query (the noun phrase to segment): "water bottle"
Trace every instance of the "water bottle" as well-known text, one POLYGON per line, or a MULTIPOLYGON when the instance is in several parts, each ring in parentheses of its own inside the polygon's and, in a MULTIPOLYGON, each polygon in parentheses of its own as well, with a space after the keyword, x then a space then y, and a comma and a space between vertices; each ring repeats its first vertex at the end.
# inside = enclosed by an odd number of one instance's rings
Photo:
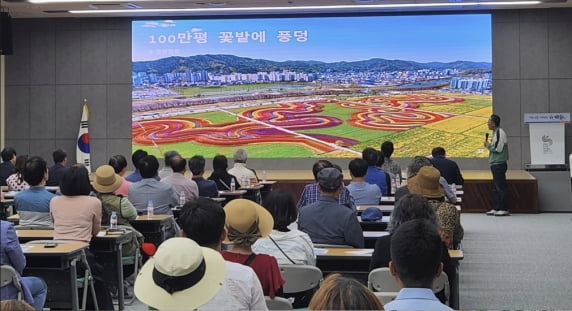
POLYGON ((118 227, 117 219, 117 215, 115 211, 112 211, 112 213, 110 217, 109 228, 111 230, 117 229, 118 227))
POLYGON ((396 188, 396 183, 395 178, 392 177, 391 180, 391 193, 394 194, 395 194, 396 188))
POLYGON ((451 190, 454 195, 455 197, 456 195, 456 185, 457 184, 453 183, 451 185, 451 190))
POLYGON ((185 193, 184 191, 181 191, 179 197, 179 204, 181 208, 186 202, 185 193))
POLYGON ((233 192, 235 191, 235 188, 236 186, 234 178, 232 178, 230 184, 230 191, 233 192))
POLYGON ((265 170, 263 170, 262 173, 262 181, 265 182, 267 181, 267 175, 265 170))
POLYGON ((245 176, 245 184, 244 182, 245 187, 250 187, 250 178, 249 176, 245 176))
POLYGON ((398 173, 396 176, 396 188, 402 187, 401 186, 401 177, 398 173))
POLYGON ((153 217, 154 213, 154 210, 153 201, 151 200, 148 201, 147 210, 147 217, 149 218, 153 217))

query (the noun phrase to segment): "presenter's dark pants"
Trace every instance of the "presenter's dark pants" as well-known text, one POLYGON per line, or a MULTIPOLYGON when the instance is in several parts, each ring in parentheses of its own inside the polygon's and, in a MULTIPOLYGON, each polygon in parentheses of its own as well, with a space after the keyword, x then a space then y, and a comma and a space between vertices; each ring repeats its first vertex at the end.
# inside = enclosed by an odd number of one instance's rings
POLYGON ((508 211, 509 204, 508 199, 508 189, 506 179, 507 163, 497 164, 491 165, 491 170, 493 178, 493 187, 495 198, 496 210, 501 210, 508 211))

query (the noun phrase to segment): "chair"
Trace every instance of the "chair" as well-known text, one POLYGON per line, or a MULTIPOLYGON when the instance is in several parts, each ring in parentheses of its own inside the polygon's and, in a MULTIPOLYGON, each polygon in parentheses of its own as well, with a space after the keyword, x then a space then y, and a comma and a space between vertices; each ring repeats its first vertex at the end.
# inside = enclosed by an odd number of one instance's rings
POLYGON ((400 289, 396 281, 387 267, 380 268, 373 269, 369 274, 368 279, 368 288, 371 289, 378 298, 384 304, 391 302, 399 293, 400 289))
MULTIPOLYGON (((81 261, 85 267, 84 276, 76 278, 76 283, 78 288, 83 288, 82 299, 82 303, 81 310, 86 310, 87 300, 87 291, 90 290, 93 300, 95 310, 98 311, 99 310, 98 303, 96 297, 93 276, 90 267, 88 263, 86 254, 84 248, 81 251, 81 261)), ((62 240, 36 240, 26 243, 29 244, 41 244, 50 243, 67 244, 78 243, 74 241, 62 240)))
POLYGON ((286 282, 283 287, 283 293, 292 293, 304 291, 312 289, 318 287, 323 278, 322 271, 318 268, 314 266, 308 265, 299 265, 290 264, 286 265, 281 265, 279 266, 282 276, 286 282))
POLYGON ((12 285, 16 288, 17 292, 17 300, 22 300, 24 295, 23 289, 18 278, 18 274, 16 270, 12 266, 8 265, 0 265, 0 287, 9 286, 7 285, 12 285))
POLYGON ((273 299, 267 296, 265 296, 265 300, 268 310, 293 310, 293 309, 292 305, 288 299, 280 297, 276 297, 273 299))
POLYGON ((443 271, 442 271, 439 277, 434 280, 433 289, 433 293, 438 293, 444 290, 446 300, 445 304, 449 305, 450 293, 450 288, 448 279, 448 275, 443 271))
MULTIPOLYGON (((372 270, 369 274, 368 279, 368 286, 380 300, 384 304, 392 301, 398 294, 400 290, 399 286, 387 267, 383 267, 372 270)), ((435 279, 433 286, 433 292, 437 293, 445 290, 446 303, 448 304, 450 294, 450 290, 447 273, 442 272, 440 276, 435 279)))
MULTIPOLYGON (((133 281, 128 281, 129 285, 129 287, 133 286, 134 280, 138 274, 140 266, 142 265, 142 258, 139 247, 135 254, 131 256, 123 256, 122 259, 122 264, 123 266, 130 265, 134 265, 133 280, 133 281)), ((130 305, 136 300, 134 293, 129 299, 125 301, 125 304, 130 305)))

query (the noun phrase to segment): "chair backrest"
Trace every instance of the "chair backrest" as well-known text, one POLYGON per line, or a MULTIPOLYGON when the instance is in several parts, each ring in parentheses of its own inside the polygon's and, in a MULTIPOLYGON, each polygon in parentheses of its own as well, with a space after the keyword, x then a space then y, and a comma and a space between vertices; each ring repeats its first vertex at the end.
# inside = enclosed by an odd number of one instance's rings
POLYGON ((23 296, 23 290, 20 283, 18 278, 18 274, 14 268, 12 266, 8 265, 1 265, 0 268, 0 287, 8 286, 9 285, 13 285, 16 289, 18 293, 17 300, 21 300, 23 296))
POLYGON ((322 271, 318 268, 314 266, 308 265, 279 265, 282 276, 286 282, 283 287, 283 293, 295 293, 309 290, 318 287, 323 277, 322 271))
POLYGON ((268 310, 293 310, 293 309, 292 305, 288 299, 280 297, 276 297, 273 299, 267 296, 265 296, 265 300, 268 310))
POLYGON ((380 268, 373 269, 369 274, 368 279, 368 287, 375 292, 399 292, 400 288, 395 279, 392 275, 388 267, 384 267, 380 268))
POLYGON ((445 292, 446 304, 450 303, 449 302, 450 292, 450 288, 448 279, 448 275, 443 271, 442 271, 439 277, 434 280, 433 288, 433 292, 436 293, 440 292, 444 290, 445 292))

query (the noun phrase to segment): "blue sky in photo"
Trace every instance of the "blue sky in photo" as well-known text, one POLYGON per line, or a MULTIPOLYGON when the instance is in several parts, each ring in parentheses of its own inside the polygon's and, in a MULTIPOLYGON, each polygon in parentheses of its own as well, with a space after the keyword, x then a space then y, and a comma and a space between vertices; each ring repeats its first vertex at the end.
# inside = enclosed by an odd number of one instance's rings
POLYGON ((281 18, 200 19, 190 20, 162 20, 132 21, 132 61, 154 60, 171 56, 189 56, 207 54, 224 54, 276 61, 296 60, 329 62, 366 60, 373 58, 396 59, 421 62, 450 62, 459 60, 482 62, 492 62, 491 18, 489 14, 461 14, 449 15, 325 17, 281 18), (238 44, 236 33, 264 33, 264 43, 249 37, 248 42, 238 44), (201 35, 206 33, 206 43, 198 43, 192 38, 189 43, 184 43, 188 35, 201 35), (218 36, 222 32, 229 32, 233 34, 232 43, 221 43, 218 36), (295 31, 307 31, 307 42, 298 42, 294 36, 295 31), (289 42, 280 42, 277 37, 280 31, 289 32, 292 36, 289 42))

